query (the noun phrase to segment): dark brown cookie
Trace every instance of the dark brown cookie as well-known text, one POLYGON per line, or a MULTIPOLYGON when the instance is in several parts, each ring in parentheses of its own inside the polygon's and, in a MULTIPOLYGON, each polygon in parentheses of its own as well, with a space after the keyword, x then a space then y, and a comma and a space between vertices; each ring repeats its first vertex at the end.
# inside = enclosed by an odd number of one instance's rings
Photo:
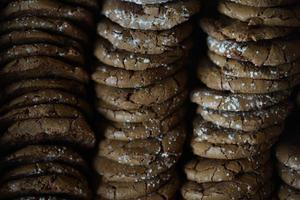
POLYGON ((290 63, 283 64, 275 66, 268 66, 258 67, 249 62, 242 62, 237 60, 224 57, 209 51, 208 55, 211 61, 217 66, 221 68, 223 74, 230 76, 243 78, 262 79, 271 80, 275 80, 282 79, 294 76, 300 73, 300 69, 298 66, 300 63, 300 59, 298 59, 290 63))
POLYGON ((292 107, 287 103, 284 103, 277 105, 261 110, 257 110, 249 112, 220 112, 213 110, 208 109, 198 106, 197 113, 201 115, 203 119, 217 125, 225 128, 229 128, 248 132, 257 131, 260 129, 265 128, 283 123, 290 111, 292 107))
POLYGON ((298 190, 296 190, 291 187, 286 185, 282 185, 279 190, 278 193, 279 200, 296 200, 300 199, 300 191, 298 190))
POLYGON ((271 66, 275 66, 283 64, 292 62, 300 58, 300 52, 298 51, 300 44, 300 40, 295 39, 287 40, 281 39, 256 42, 238 42, 230 40, 225 40, 221 41, 209 36, 207 39, 207 43, 209 50, 219 55, 224 56, 228 58, 236 59, 242 61, 248 61, 252 63, 257 66, 264 66, 262 65, 271 66))
POLYGON ((281 179, 288 185, 294 188, 295 189, 300 190, 300 170, 298 170, 298 171, 288 167, 287 168, 284 164, 280 164, 280 162, 277 166, 278 170, 278 173, 281 179))
POLYGON ((75 119, 61 118, 57 119, 53 118, 43 118, 39 119, 31 119, 17 122, 10 126, 7 131, 2 134, 0 138, 0 145, 3 145, 3 149, 5 149, 17 146, 23 146, 31 144, 44 144, 48 142, 52 143, 56 143, 69 144, 79 147, 86 148, 93 148, 96 140, 92 130, 84 119, 80 118, 75 119))
POLYGON ((2 198, 7 198, 7 199, 16 197, 20 196, 35 195, 43 194, 48 195, 56 195, 67 196, 71 198, 78 199, 84 199, 88 200, 92 199, 92 193, 89 187, 87 182, 74 178, 63 175, 45 175, 43 176, 31 177, 14 180, 9 181, 4 183, 0 188, 0 193, 2 198))
POLYGON ((5 19, 15 17, 21 17, 27 15, 31 15, 41 17, 54 18, 58 18, 73 21, 89 27, 93 26, 93 18, 92 13, 85 9, 77 6, 72 6, 65 4, 60 1, 36 0, 31 1, 23 0, 14 0, 16 1, 9 2, 3 9, 0 15, 0 17, 5 19))
POLYGON ((299 138, 297 137, 290 137, 287 141, 287 139, 280 142, 277 147, 276 150, 276 158, 277 158, 279 162, 288 167, 297 171, 300 171, 300 147, 299 138))
POLYGON ((259 94, 237 94, 228 92, 213 90, 208 88, 202 87, 204 88, 195 89, 191 94, 191 101, 201 106, 202 107, 214 110, 225 111, 251 111, 264 109, 268 107, 273 106, 289 99, 291 92, 288 90, 273 93, 259 94))
POLYGON ((249 26, 247 23, 237 20, 222 16, 217 18, 205 18, 200 21, 201 28, 209 35, 219 40, 234 40, 238 42, 256 41, 263 40, 268 40, 287 36, 293 32, 292 28, 283 27, 269 26, 249 26))
POLYGON ((239 4, 250 6, 259 7, 270 7, 281 6, 285 5, 294 4, 298 2, 297 0, 228 0, 239 4))
POLYGON ((99 35, 106 39, 116 47, 116 48, 136 53, 149 54, 160 54, 166 51, 170 51, 177 46, 187 38, 193 32, 193 27, 191 23, 184 23, 173 28, 169 30, 161 31, 148 31, 142 30, 126 29, 115 23, 114 23, 107 19, 105 19, 99 23, 97 29, 99 35))
POLYGON ((31 196, 21 197, 13 198, 13 200, 70 200, 67 198, 53 196, 43 195, 37 195, 35 196, 31 196))
POLYGON ((127 70, 108 66, 99 62, 95 64, 95 71, 92 75, 92 79, 97 83, 119 88, 134 88, 145 87, 147 86, 163 80, 164 79, 171 76, 176 73, 179 69, 184 67, 183 61, 179 61, 166 68, 164 67, 145 69, 147 70, 137 71, 127 70))
POLYGON ((186 57, 188 53, 192 46, 190 38, 184 41, 178 46, 171 51, 166 51, 161 54, 152 54, 154 55, 146 54, 138 54, 131 52, 126 51, 115 48, 111 43, 104 39, 99 37, 95 47, 94 54, 100 61, 110 66, 121 68, 129 70, 143 70, 151 68, 163 67, 167 67, 177 61, 186 57))
POLYGON ((250 6, 240 4, 222 0, 218 5, 218 11, 226 16, 246 22, 250 25, 262 25, 275 26, 279 26, 300 27, 300 9, 299 5, 292 6, 286 7, 273 7, 261 8, 250 6))
POLYGON ((289 90, 293 87, 299 84, 299 78, 300 74, 290 77, 283 79, 271 80, 263 79, 243 78, 228 76, 222 73, 222 70, 213 63, 206 58, 200 61, 199 66, 197 72, 197 77, 208 87, 212 89, 229 91, 233 93, 241 93, 262 94, 276 92, 285 90, 289 90))
POLYGON ((122 26, 123 27, 132 29, 151 30, 163 30, 170 29, 188 20, 192 16, 198 12, 200 7, 200 2, 196 0, 187 0, 177 1, 161 4, 156 4, 140 5, 132 3, 124 2, 117 0, 104 0, 102 10, 102 12, 106 17, 122 26))
POLYGON ((95 10, 97 9, 99 5, 98 6, 98 1, 96 0, 64 0, 61 2, 67 2, 65 3, 73 4, 85 7, 90 9, 95 10))
POLYGON ((227 181, 231 181, 235 179, 242 174, 246 173, 255 172, 259 172, 259 168, 266 164, 270 158, 270 152, 266 153, 256 157, 237 160, 224 160, 208 159, 204 159, 200 158, 195 160, 190 161, 189 163, 185 165, 184 170, 186 174, 189 181, 194 181, 198 183, 219 182, 227 181))

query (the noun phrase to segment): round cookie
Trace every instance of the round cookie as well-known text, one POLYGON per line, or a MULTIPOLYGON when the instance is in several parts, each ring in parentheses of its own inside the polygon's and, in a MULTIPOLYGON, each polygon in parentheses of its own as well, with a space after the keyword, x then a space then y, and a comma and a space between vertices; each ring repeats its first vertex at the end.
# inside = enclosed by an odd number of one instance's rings
POLYGON ((3 147, 2 150, 14 147, 18 147, 27 145, 38 144, 44 144, 48 142, 52 143, 54 142, 57 144, 68 144, 79 147, 84 148, 93 148, 96 140, 94 135, 91 129, 88 124, 84 119, 80 118, 75 119, 61 118, 57 119, 53 118, 43 118, 39 119, 31 119, 17 122, 13 124, 1 135, 0 139, 0 143, 3 147))
POLYGON ((156 4, 140 5, 132 3, 129 3, 117 0, 104 0, 103 2, 102 13, 108 18, 114 22, 118 23, 122 27, 131 29, 150 30, 165 30, 170 29, 188 20, 192 16, 198 12, 200 8, 200 3, 196 0, 187 0, 177 1, 161 4, 156 4))
POLYGON ((144 5, 151 4, 160 4, 175 1, 173 0, 121 0, 125 2, 130 2, 132 3, 144 5))
POLYGON ((201 115, 203 119, 221 127, 233 129, 248 132, 257 131, 260 129, 265 128, 283 123, 292 107, 287 103, 281 103, 283 104, 276 105, 263 110, 258 110, 250 112, 221 112, 214 110, 207 109, 199 106, 196 112, 201 115))
POLYGON ((54 45, 50 44, 46 44, 39 43, 35 44, 31 44, 17 45, 12 47, 5 50, 0 53, 0 64, 7 64, 7 63, 19 58, 31 56, 47 56, 59 59, 75 64, 84 65, 85 63, 85 58, 83 54, 73 47, 69 46, 70 47, 66 46, 61 47, 54 45))
POLYGON ((276 150, 276 157, 278 161, 287 167, 297 171, 300 171, 300 154, 299 137, 291 137, 287 140, 282 141, 277 145, 276 150))
POLYGON ((300 191, 298 190, 293 189, 293 188, 286 185, 282 185, 280 188, 280 189, 278 193, 279 200, 298 200, 300 197, 300 191))
POLYGON ((286 90, 272 93, 260 94, 238 94, 215 90, 203 87, 204 88, 199 88, 192 91, 191 96, 191 101, 197 104, 202 107, 214 110, 225 111, 252 111, 264 109, 268 107, 273 106, 282 102, 288 100, 288 99, 292 91, 286 90))
POLYGON ((103 38, 99 37, 96 43, 94 53, 95 57, 99 59, 102 62, 110 66, 111 66, 128 70, 134 70, 134 71, 160 67, 167 67, 171 64, 184 58, 187 56, 188 52, 192 47, 192 43, 190 39, 184 41, 178 46, 171 51, 166 51, 161 54, 152 54, 154 55, 146 54, 138 54, 131 52, 126 51, 115 48, 112 44, 103 38))
POLYGON ((8 181, 1 185, 0 189, 0 193, 1 197, 9 199, 20 196, 35 195, 43 194, 48 195, 55 195, 68 196, 72 198, 79 199, 91 199, 92 193, 88 185, 88 183, 78 179, 63 175, 43 175, 45 176, 30 177, 14 180, 8 181))
POLYGON ((112 121, 117 122, 140 123, 142 123, 150 121, 161 120, 170 114, 174 112, 182 107, 186 100, 187 94, 187 90, 170 99, 169 99, 162 103, 149 106, 141 107, 140 109, 128 110, 116 107, 117 106, 110 105, 102 101, 98 100, 98 107, 97 109, 99 113, 100 113, 106 118, 112 121))
POLYGON ((294 170, 279 163, 278 166, 278 173, 281 179, 288 185, 294 188, 295 189, 300 190, 300 171, 294 170))
POLYGON ((148 31, 142 30, 126 29, 115 23, 114 23, 107 19, 105 19, 99 22, 97 29, 99 35, 106 39, 111 43, 117 48, 131 52, 145 54, 160 54, 166 51, 171 51, 182 42, 189 36, 190 36, 193 30, 192 24, 187 22, 177 26, 169 30, 161 31, 148 31))
POLYGON ((107 139, 114 140, 124 141, 141 140, 149 138, 154 138, 164 134, 168 132, 181 122, 181 121, 184 117, 185 113, 185 108, 180 108, 182 109, 177 110, 164 118, 160 121, 149 122, 144 124, 140 123, 121 123, 111 122, 105 123, 105 127, 103 127, 100 129, 107 139))
POLYGON ((52 32, 53 33, 64 35, 73 39, 79 41, 84 44, 88 44, 88 37, 87 33, 86 33, 78 27, 71 23, 66 20, 56 19, 45 18, 34 16, 22 16, 24 17, 15 18, 6 20, 1 22, 0 25, 0 32, 1 34, 6 33, 13 31, 20 31, 25 29, 28 30, 33 29, 52 32))
POLYGON ((281 6, 285 5, 294 4, 298 2, 297 0, 228 0, 239 4, 250 6, 257 7, 272 7, 281 6))
POLYGON ((92 75, 92 79, 97 83, 119 88, 134 88, 145 87, 147 86, 163 80, 164 79, 171 76, 176 73, 179 69, 184 67, 183 61, 179 61, 166 68, 164 67, 145 69, 147 70, 137 71, 127 70, 108 66, 99 62, 95 64, 95 71, 92 75))
POLYGON ((193 140, 200 142, 206 142, 218 144, 226 144, 249 145, 258 145, 266 142, 267 141, 271 141, 275 138, 279 137, 283 130, 283 125, 278 125, 272 126, 264 129, 260 129, 255 132, 246 132, 230 129, 225 128, 221 128, 213 123, 208 121, 203 120, 200 116, 194 120, 193 127, 193 132, 195 139, 193 140))
POLYGON ((267 40, 274 39, 287 36, 293 32, 292 28, 285 27, 267 26, 249 26, 247 23, 234 19, 223 16, 216 18, 205 18, 200 21, 200 25, 203 30, 209 35, 219 40, 234 40, 238 42, 245 42, 252 41, 256 42, 262 40, 267 40))
POLYGON ((214 182, 231 181, 235 179, 240 175, 246 173, 257 171, 261 167, 266 164, 270 157, 270 152, 253 158, 248 159, 232 160, 226 160, 206 159, 198 158, 200 159, 193 160, 186 164, 184 168, 188 180, 197 182, 198 183, 214 182))
POLYGON ((45 78, 47 77, 52 78, 52 77, 72 80, 77 81, 83 83, 89 83, 89 76, 85 70, 81 67, 76 65, 72 65, 54 58, 49 57, 37 56, 31 56, 29 57, 15 59, 3 66, 0 70, 0 74, 1 82, 14 82, 19 80, 35 78, 45 78))
POLYGON ((275 66, 270 66, 258 67, 249 62, 242 62, 237 60, 224 57, 209 51, 208 54, 209 57, 212 62, 221 69, 223 74, 230 76, 244 78, 261 79, 272 80, 276 80, 291 77, 296 75, 300 73, 300 69, 298 66, 300 63, 300 59, 298 59, 290 63, 283 64, 275 66))
POLYGON ((162 155, 167 157, 169 156, 180 157, 183 147, 185 141, 186 133, 185 127, 182 125, 180 125, 159 138, 150 138, 143 140, 124 141, 110 140, 107 139, 100 142, 98 154, 99 155, 123 164, 131 165, 144 165, 146 166, 152 163, 158 157, 162 155))
POLYGON ((247 61, 252 63, 257 66, 275 66, 283 64, 292 62, 300 58, 300 53, 298 49, 300 45, 300 40, 295 39, 285 40, 284 39, 278 40, 271 40, 260 42, 239 42, 228 40, 221 41, 214 38, 208 35, 207 39, 207 43, 209 50, 221 56, 226 56, 224 57, 235 59, 242 61, 247 61))
POLYGON ((242 78, 224 75, 219 67, 218 67, 213 63, 206 58, 200 61, 199 66, 197 70, 197 77, 209 88, 217 90, 222 90, 229 91, 233 93, 259 94, 263 94, 276 92, 285 90, 289 90, 295 86, 299 84, 299 78, 300 74, 284 79, 272 80, 258 79, 246 78, 242 78))
POLYGON ((92 27, 94 22, 93 23, 93 18, 92 13, 85 9, 80 7, 70 6, 66 4, 62 3, 58 1, 38 0, 26 1, 28 0, 17 0, 8 3, 2 10, 0 17, 4 19, 15 17, 19 17, 27 15, 31 15, 40 17, 55 18, 63 19, 73 21, 85 26, 92 27))
POLYGON ((232 18, 248 23, 248 25, 260 25, 275 26, 300 27, 300 20, 299 16, 300 6, 296 4, 295 6, 283 7, 275 7, 261 8, 250 6, 240 4, 222 0, 218 5, 218 10, 220 13, 232 18))

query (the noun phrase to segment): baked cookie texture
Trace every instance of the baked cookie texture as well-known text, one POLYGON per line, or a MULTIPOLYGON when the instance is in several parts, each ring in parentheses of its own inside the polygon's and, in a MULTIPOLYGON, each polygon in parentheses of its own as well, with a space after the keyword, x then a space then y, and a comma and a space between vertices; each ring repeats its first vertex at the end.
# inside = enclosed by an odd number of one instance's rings
POLYGON ((97 111, 106 119, 98 126, 99 133, 105 137, 99 143, 97 155, 94 160, 94 167, 99 176, 96 194, 98 199, 122 200, 141 199, 150 199, 165 200, 178 198, 179 182, 176 166, 183 152, 187 131, 184 119, 186 111, 186 101, 188 97, 188 84, 187 69, 189 53, 193 46, 193 40, 191 36, 194 28, 192 18, 199 10, 200 2, 196 0, 109 0, 103 1, 102 12, 104 16, 97 24, 97 39, 94 50, 95 61, 92 77, 94 84, 96 98, 95 102, 97 111))
POLYGON ((195 157, 185 165, 184 170, 188 180, 181 188, 182 197, 187 200, 242 199, 269 199, 277 196, 281 199, 299 199, 299 165, 297 157, 299 153, 299 138, 290 138, 289 142, 278 144, 276 155, 278 162, 274 167, 272 163, 271 149, 276 145, 284 130, 284 124, 293 107, 290 101, 294 89, 299 83, 298 55, 300 46, 298 30, 299 26, 299 2, 293 1, 272 1, 222 0, 217 3, 218 14, 213 17, 201 19, 198 23, 207 35, 208 52, 206 56, 201 57, 197 68, 196 77, 204 84, 191 92, 190 98, 193 103, 197 104, 196 117, 193 124, 193 133, 190 144, 195 157), (279 191, 275 191, 273 174, 275 168, 284 183, 279 191))
POLYGON ((96 138, 90 124, 93 114, 88 98, 89 94, 87 88, 90 78, 88 72, 88 50, 91 45, 90 37, 92 29, 96 29, 94 22, 94 13, 98 8, 98 2, 94 0, 35 0, 31 1, 23 0, 5 1, 1 1, 0 43, 1 47, 0 56, 1 97, 0 102, 1 140, 0 155, 0 199, 48 199, 59 200, 82 199, 89 200, 93 199, 93 191, 90 178, 91 170, 87 161, 90 152, 95 146, 96 138))

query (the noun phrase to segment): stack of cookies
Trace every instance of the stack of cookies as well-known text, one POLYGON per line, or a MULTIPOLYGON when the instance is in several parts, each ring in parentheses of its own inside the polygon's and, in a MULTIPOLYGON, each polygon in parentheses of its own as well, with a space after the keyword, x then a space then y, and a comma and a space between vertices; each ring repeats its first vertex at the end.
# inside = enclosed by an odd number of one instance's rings
POLYGON ((235 0, 225 1, 221 0, 218 4, 218 11, 224 15, 201 20, 201 27, 209 35, 207 39, 208 49, 208 57, 201 59, 196 76, 204 83, 205 87, 197 89, 191 94, 191 100, 198 105, 197 116, 194 122, 194 133, 191 143, 193 153, 199 157, 184 166, 188 181, 182 188, 182 195, 186 200, 199 199, 266 199, 272 196, 272 165, 270 161, 270 149, 281 134, 284 121, 290 110, 288 100, 291 88, 299 83, 300 43, 296 28, 300 26, 299 14, 300 8, 296 0, 284 1, 260 1, 235 0))
POLYGON ((86 88, 89 78, 87 71, 85 50, 88 46, 89 40, 89 32, 93 27, 93 13, 97 6, 97 0, 14 0, 6 1, 2 0, 0 33, 0 44, 1 48, 0 57, 1 105, 0 112, 0 127, 1 131, 0 142, 0 171, 1 175, 0 182, 0 199, 92 199, 92 193, 88 181, 88 167, 83 154, 95 146, 95 137, 88 123, 92 113, 87 100, 87 92, 86 88))
POLYGON ((99 145, 99 149, 94 165, 96 170, 101 176, 97 193, 98 199, 172 199, 175 195, 179 185, 179 181, 174 168, 181 154, 186 134, 185 125, 183 121, 185 110, 184 104, 188 95, 186 67, 187 55, 192 45, 190 36, 193 28, 189 18, 199 10, 199 1, 193 0, 103 0, 102 13, 106 16, 98 25, 98 38, 94 53, 97 59, 94 72, 92 77, 96 84, 95 88, 97 99, 97 109, 106 120, 98 130, 106 137, 99 145))
POLYGON ((278 193, 279 200, 295 200, 300 199, 300 140, 299 136, 294 136, 286 137, 284 141, 281 141, 278 145, 276 149, 276 157, 278 161, 277 164, 277 170, 280 177, 284 183, 282 184, 278 193))

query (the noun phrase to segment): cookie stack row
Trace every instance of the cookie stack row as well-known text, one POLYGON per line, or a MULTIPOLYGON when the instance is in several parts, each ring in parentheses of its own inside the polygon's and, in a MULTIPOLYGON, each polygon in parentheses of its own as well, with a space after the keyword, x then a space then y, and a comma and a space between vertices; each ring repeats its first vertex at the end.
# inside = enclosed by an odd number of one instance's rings
POLYGON ((270 148, 274 145, 282 131, 284 121, 290 110, 290 106, 288 100, 291 88, 299 83, 300 42, 296 27, 300 27, 299 12, 299 6, 296 1, 257 1, 235 0, 225 1, 218 1, 218 10, 221 15, 201 20, 201 27, 208 35, 207 40, 208 50, 207 57, 201 59, 197 71, 197 78, 203 82, 205 86, 195 90, 191 95, 191 100, 198 105, 196 118, 194 122, 194 132, 191 144, 193 152, 198 157, 184 166, 188 181, 182 188, 182 194, 185 199, 266 199, 273 195, 272 164, 270 157, 270 148))
POLYGON ((92 115, 91 109, 88 103, 86 86, 89 79, 85 52, 89 45, 89 31, 94 27, 93 14, 97 6, 97 0, 67 0, 63 1, 55 0, 13 0, 11 1, 1 1, 0 44, 1 48, 0 57, 1 104, 0 113, 0 126, 1 131, 0 138, 0 199, 92 199, 92 191, 88 182, 89 168, 84 158, 86 153, 95 146, 95 137, 88 123, 92 115))
POLYGON ((96 101, 97 109, 105 119, 98 131, 103 133, 104 138, 99 145, 99 149, 94 164, 95 169, 101 176, 97 194, 99 199, 173 199, 180 184, 175 169, 175 165, 181 154, 186 135, 185 125, 183 121, 185 110, 185 103, 188 93, 186 67, 188 52, 192 45, 191 36, 193 28, 189 18, 199 10, 199 2, 195 0, 159 0, 155 1, 149 0, 104 0, 102 6, 102 14, 106 17, 98 23, 98 39, 96 43, 94 54, 97 59, 92 77, 95 82, 96 101))

